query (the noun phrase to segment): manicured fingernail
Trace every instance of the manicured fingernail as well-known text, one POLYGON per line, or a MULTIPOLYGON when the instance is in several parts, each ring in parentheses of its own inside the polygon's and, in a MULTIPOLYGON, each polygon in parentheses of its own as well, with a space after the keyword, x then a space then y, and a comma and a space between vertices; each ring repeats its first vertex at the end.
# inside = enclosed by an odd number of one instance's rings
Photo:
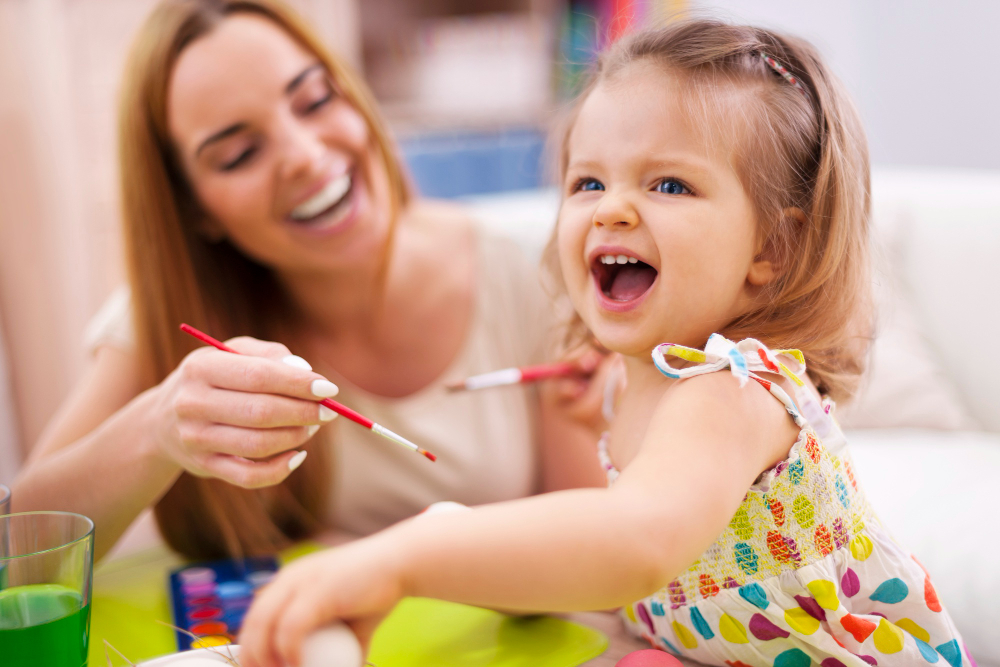
POLYGON ((299 451, 296 455, 291 458, 288 463, 288 467, 290 471, 293 471, 299 467, 307 457, 307 451, 299 451))
POLYGON ((321 421, 326 422, 332 421, 338 414, 332 410, 324 405, 319 405, 319 417, 321 421))
POLYGON ((314 436, 321 426, 317 425, 310 425, 307 430, 307 436, 310 438, 314 436))
POLYGON ((324 379, 313 380, 311 384, 311 390, 314 395, 319 397, 326 398, 336 396, 339 392, 339 388, 333 383, 324 379))
POLYGON ((296 355, 288 355, 282 359, 282 362, 287 365, 302 369, 308 371, 312 371, 311 365, 304 359, 296 355))

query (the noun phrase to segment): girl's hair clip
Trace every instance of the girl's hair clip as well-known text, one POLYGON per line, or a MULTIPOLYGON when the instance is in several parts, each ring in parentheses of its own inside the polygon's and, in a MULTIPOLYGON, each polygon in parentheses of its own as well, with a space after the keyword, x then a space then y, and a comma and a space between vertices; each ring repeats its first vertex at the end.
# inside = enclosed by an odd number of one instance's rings
POLYGON ((771 56, 761 51, 759 54, 763 61, 773 70, 783 78, 790 84, 797 89, 808 99, 808 94, 806 90, 795 76, 791 74, 787 68, 771 56))

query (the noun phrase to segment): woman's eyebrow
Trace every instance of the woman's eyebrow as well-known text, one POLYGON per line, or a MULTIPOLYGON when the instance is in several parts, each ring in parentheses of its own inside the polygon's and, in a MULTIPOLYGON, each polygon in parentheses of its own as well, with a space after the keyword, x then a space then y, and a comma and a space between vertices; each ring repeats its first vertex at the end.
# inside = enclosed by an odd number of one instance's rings
MULTIPOLYGON (((200 143, 195 152, 195 158, 210 144, 226 138, 247 128, 245 123, 236 123, 221 130, 213 134, 200 143)), ((291 94, 305 79, 310 73, 318 69, 324 69, 323 64, 317 62, 307 67, 294 77, 285 87, 285 94, 291 94)))
POLYGON ((219 141, 243 130, 247 128, 245 123, 237 123, 215 133, 204 140, 195 151, 195 158, 209 145, 214 142, 219 141))
POLYGON ((317 62, 307 67, 297 75, 285 86, 285 94, 291 94, 303 81, 311 72, 317 69, 323 69, 323 65, 317 62))

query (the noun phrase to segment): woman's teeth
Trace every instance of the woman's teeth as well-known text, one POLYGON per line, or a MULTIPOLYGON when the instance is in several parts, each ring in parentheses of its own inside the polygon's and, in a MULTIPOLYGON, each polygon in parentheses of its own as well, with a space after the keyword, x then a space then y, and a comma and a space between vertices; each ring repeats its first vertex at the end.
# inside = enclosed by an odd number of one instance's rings
POLYGON ((295 220, 302 221, 311 219, 328 210, 340 202, 351 188, 351 179, 350 174, 345 174, 329 182, 323 189, 311 198, 292 210, 290 217, 295 220))
POLYGON ((626 255, 601 255, 599 258, 599 262, 605 264, 624 264, 629 263, 633 264, 638 263, 638 259, 634 257, 630 257, 626 255))

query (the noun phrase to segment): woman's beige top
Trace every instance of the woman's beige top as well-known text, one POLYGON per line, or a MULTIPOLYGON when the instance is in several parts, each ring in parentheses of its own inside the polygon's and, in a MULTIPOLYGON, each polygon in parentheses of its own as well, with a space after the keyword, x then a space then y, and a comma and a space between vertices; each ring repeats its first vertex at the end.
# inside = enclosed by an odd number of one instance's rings
MULTIPOLYGON (((341 417, 324 429, 335 453, 329 527, 355 534, 369 534, 415 514, 436 501, 450 500, 473 505, 523 497, 536 491, 538 427, 536 391, 529 386, 516 386, 449 394, 443 386, 470 375, 508 367, 542 362, 553 317, 549 300, 540 285, 537 268, 526 261, 515 242, 481 229, 478 235, 478 289, 472 321, 465 340, 448 369, 433 383, 408 397, 393 399, 372 395, 333 375, 341 390, 337 400, 438 455, 434 464, 341 417)), ((104 345, 127 347, 133 344, 129 294, 124 287, 111 296, 88 326, 85 337, 89 350, 104 345)))

